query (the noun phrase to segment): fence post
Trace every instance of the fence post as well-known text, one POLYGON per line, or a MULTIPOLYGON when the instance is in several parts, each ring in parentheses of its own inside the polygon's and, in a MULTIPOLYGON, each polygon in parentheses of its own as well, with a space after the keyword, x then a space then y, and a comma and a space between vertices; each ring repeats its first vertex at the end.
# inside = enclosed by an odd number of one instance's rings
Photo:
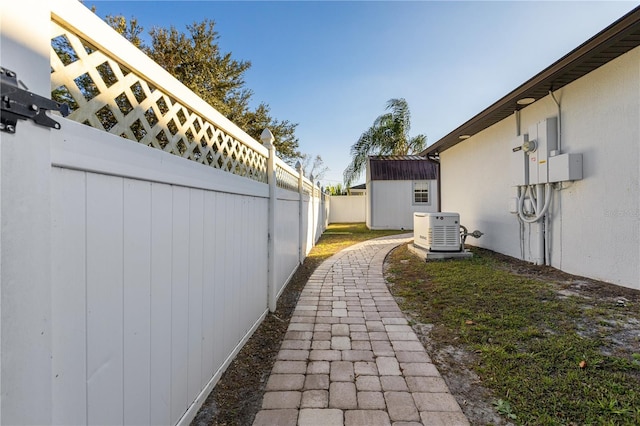
POLYGON ((316 220, 315 195, 314 178, 313 174, 310 174, 309 178, 311 182, 310 202, 310 206, 312 214, 312 222, 307 226, 310 226, 312 231, 311 236, 311 243, 312 248, 315 244, 316 228, 315 224, 316 220))
POLYGON ((267 163, 267 169, 269 190, 268 211, 268 278, 267 282, 268 287, 267 291, 268 305, 270 312, 275 312, 277 303, 276 297, 275 268, 276 264, 275 255, 275 213, 277 197, 276 177, 275 158, 276 158, 274 142, 275 138, 269 129, 265 128, 261 134, 260 138, 262 143, 269 151, 269 155, 267 163))
POLYGON ((306 253, 304 252, 303 245, 304 240, 303 237, 303 229, 304 231, 303 222, 303 171, 302 166, 300 161, 298 161, 295 166, 298 173, 298 182, 299 204, 299 216, 298 220, 299 224, 299 228, 298 232, 299 240, 298 244, 299 248, 299 264, 302 264, 306 253))
MULTIPOLYGON (((50 424, 52 417, 52 358, 51 222, 50 205, 51 156, 50 145, 59 130, 37 125, 32 120, 18 120, 13 133, 0 132, 0 304, 0 391, 0 424, 50 424)), ((0 65, 13 72, 30 92, 50 99, 50 8, 48 2, 28 0, 23 2, 3 3, 0 14, 0 65)))
MULTIPOLYGON (((316 229, 321 231, 322 227, 320 224, 321 224, 324 219, 324 214, 322 200, 322 192, 321 185, 320 181, 317 181, 316 185, 318 188, 319 193, 318 200, 318 212, 317 217, 318 215, 318 221, 316 225, 316 229)), ((318 236, 316 237, 319 239, 322 232, 319 232, 318 236)), ((317 240, 313 242, 315 246, 315 244, 317 240)))

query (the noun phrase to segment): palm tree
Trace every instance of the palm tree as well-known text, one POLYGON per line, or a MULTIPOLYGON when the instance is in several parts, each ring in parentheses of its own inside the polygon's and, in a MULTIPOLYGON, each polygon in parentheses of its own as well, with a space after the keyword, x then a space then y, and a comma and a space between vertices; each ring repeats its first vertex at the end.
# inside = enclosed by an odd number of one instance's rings
POLYGON ((353 158, 350 164, 343 173, 345 184, 348 188, 359 177, 366 167, 368 156, 373 155, 405 155, 422 151, 426 143, 426 136, 421 134, 414 137, 409 137, 410 123, 410 113, 408 105, 404 98, 390 99, 387 103, 387 108, 390 112, 377 117, 372 126, 360 136, 359 140, 351 146, 350 152, 353 158))

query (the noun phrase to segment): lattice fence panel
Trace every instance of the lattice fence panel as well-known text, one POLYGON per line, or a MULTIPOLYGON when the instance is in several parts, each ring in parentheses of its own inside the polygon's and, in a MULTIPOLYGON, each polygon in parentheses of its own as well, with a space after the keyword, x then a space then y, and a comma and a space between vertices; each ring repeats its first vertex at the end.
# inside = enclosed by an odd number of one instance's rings
POLYGON ((298 176, 293 174, 284 168, 276 165, 276 178, 277 186, 281 188, 297 192, 298 190, 298 176))
POLYGON ((313 185, 305 181, 303 184, 303 192, 308 195, 311 195, 313 191, 314 187, 313 185))
POLYGON ((51 82, 52 98, 58 102, 68 103, 72 111, 68 118, 108 132, 193 161, 262 182, 267 182, 267 159, 261 154, 226 133, 212 122, 194 112, 186 105, 181 104, 168 93, 164 93, 139 75, 97 49, 88 42, 52 21, 51 46, 51 82))

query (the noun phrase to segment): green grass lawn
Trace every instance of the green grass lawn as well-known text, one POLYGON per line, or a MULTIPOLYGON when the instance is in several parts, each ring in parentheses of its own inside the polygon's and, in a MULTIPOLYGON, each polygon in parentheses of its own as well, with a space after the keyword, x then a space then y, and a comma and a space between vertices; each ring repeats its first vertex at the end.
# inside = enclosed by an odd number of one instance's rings
POLYGON ((348 223, 344 224, 330 224, 320 238, 316 246, 309 253, 308 257, 314 260, 323 260, 338 252, 343 249, 355 244, 371 239, 391 235, 404 233, 407 231, 395 230, 369 230, 364 223, 348 223))
POLYGON ((476 364, 469 367, 481 377, 483 386, 494 392, 496 410, 518 424, 547 425, 555 424, 640 425, 640 354, 636 352, 640 333, 640 303, 628 303, 622 307, 608 301, 578 296, 561 296, 552 283, 519 275, 509 271, 499 258, 486 251, 476 249, 473 259, 465 260, 425 262, 410 254, 404 246, 391 253, 388 273, 394 295, 400 297, 402 311, 411 312, 416 321, 434 325, 430 335, 437 345, 461 345, 475 354, 476 364), (636 324, 635 349, 615 348, 607 337, 629 325, 636 324))

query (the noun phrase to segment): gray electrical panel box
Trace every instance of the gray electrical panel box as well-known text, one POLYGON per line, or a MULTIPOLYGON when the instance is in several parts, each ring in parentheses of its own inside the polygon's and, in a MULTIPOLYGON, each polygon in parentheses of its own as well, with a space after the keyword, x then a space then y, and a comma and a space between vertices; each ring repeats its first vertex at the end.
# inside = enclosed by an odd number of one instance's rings
POLYGON ((535 142, 536 150, 528 152, 529 176, 529 184, 544 184, 549 182, 548 167, 549 155, 551 151, 557 150, 557 117, 551 117, 531 126, 528 133, 529 141, 535 142))
POLYGON ((558 155, 549 158, 549 182, 553 183, 557 182, 581 180, 583 176, 582 161, 582 154, 572 154, 566 153, 558 155))
POLYGON ((515 186, 528 185, 528 179, 529 170, 528 165, 528 157, 523 149, 523 145, 528 141, 528 135, 524 134, 517 137, 516 139, 512 140, 511 147, 512 152, 510 155, 510 179, 511 177, 510 185, 515 186))

